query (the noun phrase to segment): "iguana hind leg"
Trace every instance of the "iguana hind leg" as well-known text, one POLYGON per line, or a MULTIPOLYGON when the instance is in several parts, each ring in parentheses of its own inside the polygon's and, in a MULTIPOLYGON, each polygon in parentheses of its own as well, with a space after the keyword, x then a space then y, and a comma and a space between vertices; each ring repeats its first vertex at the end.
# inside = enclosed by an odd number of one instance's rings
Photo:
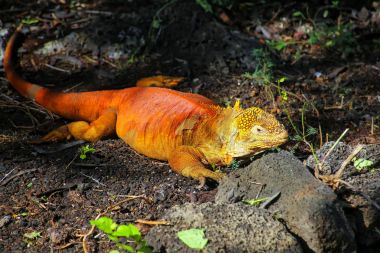
POLYGON ((66 140, 73 138, 79 140, 83 140, 87 141, 94 142, 102 138, 115 132, 116 119, 117 117, 116 112, 112 111, 104 112, 98 119, 90 123, 84 121, 80 121, 72 122, 66 125, 60 127, 50 132, 43 137, 37 140, 31 141, 31 143, 36 144, 47 142, 66 140))
POLYGON ((202 162, 203 156, 200 151, 195 148, 188 146, 181 146, 173 152, 169 158, 169 163, 172 169, 176 172, 184 176, 193 178, 199 180, 201 188, 205 183, 206 178, 212 179, 216 181, 220 181, 225 174, 220 172, 215 172, 210 170, 206 168, 202 162))
POLYGON ((143 78, 137 81, 136 86, 139 87, 164 87, 169 88, 177 85, 185 79, 182 77, 175 77, 171 76, 157 75, 158 76, 154 76, 143 78))

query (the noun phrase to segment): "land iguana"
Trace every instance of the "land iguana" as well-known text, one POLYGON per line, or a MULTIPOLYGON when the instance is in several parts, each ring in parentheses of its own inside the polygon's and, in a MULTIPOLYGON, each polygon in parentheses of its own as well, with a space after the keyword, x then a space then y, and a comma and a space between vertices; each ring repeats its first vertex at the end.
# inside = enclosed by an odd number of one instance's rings
MULTIPOLYGON (((242 109, 238 101, 234 107, 221 107, 206 97, 196 94, 182 92, 160 87, 135 87, 118 90, 110 90, 86 92, 74 92, 66 93, 53 91, 25 80, 15 71, 17 55, 15 43, 21 33, 19 26, 7 44, 4 55, 4 68, 6 76, 13 87, 22 95, 33 100, 48 110, 63 117, 74 121, 50 132, 36 142, 47 142, 74 139, 93 142, 115 133, 126 143, 138 152, 152 158, 168 161, 172 170, 186 177, 198 179, 202 186, 207 178, 218 181, 223 177, 225 173, 209 170, 206 165, 228 165, 232 163, 234 158, 245 157, 282 144, 287 141, 288 134, 283 125, 272 115, 256 107, 242 109)), ((138 81, 137 86, 151 86, 152 82, 155 86, 173 86, 180 82, 181 78, 162 76, 155 76, 138 81)))

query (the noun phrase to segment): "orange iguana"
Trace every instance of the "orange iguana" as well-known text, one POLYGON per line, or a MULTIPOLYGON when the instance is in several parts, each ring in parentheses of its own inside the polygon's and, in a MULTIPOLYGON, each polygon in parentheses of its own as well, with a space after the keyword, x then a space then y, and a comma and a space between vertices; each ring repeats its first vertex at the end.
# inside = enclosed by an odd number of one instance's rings
MULTIPOLYGON (((202 186, 207 178, 219 181, 225 173, 211 171, 206 168, 206 164, 225 165, 230 165, 234 158, 248 156, 269 148, 275 147, 287 141, 288 134, 283 125, 278 122, 273 115, 267 113, 256 107, 241 109, 238 102, 234 107, 222 108, 207 98, 197 94, 186 93, 158 87, 135 87, 118 90, 111 90, 88 92, 68 93, 56 92, 22 79, 15 70, 16 49, 14 45, 21 28, 18 28, 7 44, 4 56, 4 67, 6 75, 12 86, 24 96, 32 99, 48 110, 74 122, 64 125, 42 137, 39 142, 66 140, 72 138, 93 142, 114 133, 138 152, 152 158, 168 161, 174 171, 184 176, 198 179, 202 186)), ((159 86, 170 86, 180 82, 181 78, 158 76, 140 80, 137 86, 149 86, 152 82, 159 86)))

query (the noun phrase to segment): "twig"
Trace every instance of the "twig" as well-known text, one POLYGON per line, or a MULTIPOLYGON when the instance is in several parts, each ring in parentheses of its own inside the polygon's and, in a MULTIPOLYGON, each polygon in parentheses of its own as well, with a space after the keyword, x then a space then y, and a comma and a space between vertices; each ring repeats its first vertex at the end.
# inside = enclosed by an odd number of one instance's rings
POLYGON ((340 141, 345 135, 349 130, 348 127, 340 136, 336 141, 332 147, 331 147, 323 158, 321 162, 318 163, 315 169, 314 173, 316 178, 319 178, 319 172, 321 169, 326 160, 331 153, 335 148, 340 141))
POLYGON ((14 167, 11 171, 4 175, 4 176, 0 181, 0 183, 5 180, 5 178, 11 174, 15 169, 14 167))
POLYGON ((319 176, 319 180, 320 179, 325 183, 332 187, 334 190, 339 188, 339 184, 346 181, 344 181, 340 179, 342 175, 344 170, 346 167, 351 161, 356 154, 360 152, 363 147, 363 145, 358 145, 348 157, 343 162, 337 172, 336 172, 332 175, 323 175, 319 176))
POLYGON ((37 170, 35 167, 34 169, 30 169, 21 171, 5 180, 1 183, 1 186, 4 186, 5 185, 15 178, 21 176, 21 175, 33 172, 37 170))
POLYGON ((102 183, 98 180, 93 177, 87 175, 81 172, 80 174, 81 174, 86 177, 92 180, 98 184, 103 186, 107 186, 106 185, 102 183))
POLYGON ((56 67, 46 63, 45 66, 53 70, 54 70, 65 73, 70 74, 71 74, 71 71, 66 70, 61 68, 56 67))
POLYGON ((162 220, 153 221, 149 220, 138 219, 134 222, 148 225, 170 225, 170 223, 168 221, 162 220))
POLYGON ((109 167, 116 166, 119 164, 112 164, 104 163, 100 164, 90 163, 74 163, 72 164, 76 166, 87 167, 109 167))
POLYGON ((345 160, 341 165, 339 169, 335 174, 336 178, 340 179, 342 175, 344 170, 346 167, 357 154, 362 150, 364 146, 360 144, 356 146, 356 147, 353 151, 345 160))
POLYGON ((62 250, 67 248, 71 246, 72 245, 76 244, 80 244, 82 242, 77 241, 74 241, 70 242, 64 245, 60 246, 57 246, 53 248, 57 250, 62 250))
POLYGON ((266 208, 273 202, 281 195, 281 192, 278 192, 272 196, 263 203, 261 204, 259 208, 264 209, 266 208))

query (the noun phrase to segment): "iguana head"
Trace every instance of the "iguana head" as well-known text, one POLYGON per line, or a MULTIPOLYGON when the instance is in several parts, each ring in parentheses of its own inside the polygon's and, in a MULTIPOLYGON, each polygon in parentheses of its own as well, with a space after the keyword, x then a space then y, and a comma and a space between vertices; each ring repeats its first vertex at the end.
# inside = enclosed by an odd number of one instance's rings
POLYGON ((246 109, 241 109, 236 106, 232 109, 233 113, 231 128, 229 130, 229 140, 227 140, 226 152, 233 157, 240 157, 252 154, 271 148, 278 146, 286 142, 288 138, 288 133, 284 127, 272 114, 268 113, 257 107, 253 107, 246 109))

